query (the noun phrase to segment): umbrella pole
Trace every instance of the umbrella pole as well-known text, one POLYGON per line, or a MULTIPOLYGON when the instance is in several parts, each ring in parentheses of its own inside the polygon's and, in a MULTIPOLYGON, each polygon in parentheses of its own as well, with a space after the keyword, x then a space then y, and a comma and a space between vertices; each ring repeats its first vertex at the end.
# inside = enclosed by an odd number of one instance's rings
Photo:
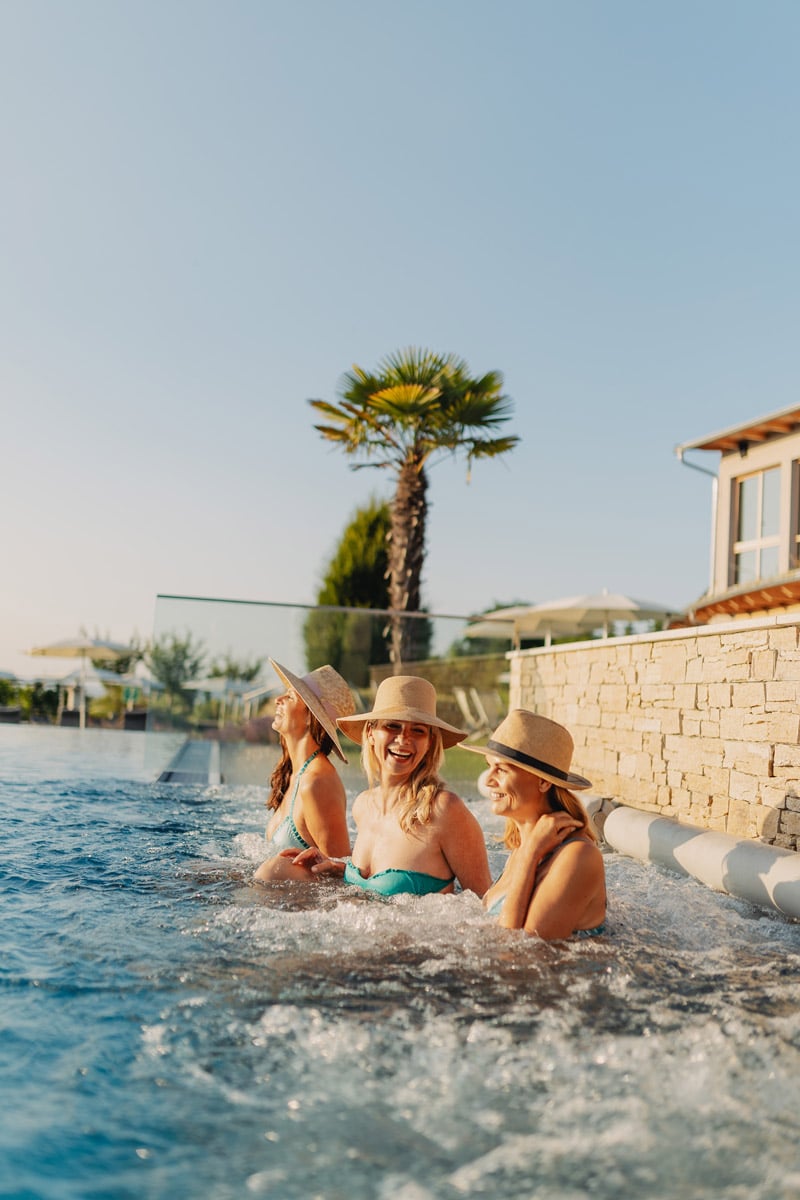
POLYGON ((85 653, 81 656, 81 677, 80 694, 79 717, 79 727, 85 730, 86 722, 86 656, 85 653))

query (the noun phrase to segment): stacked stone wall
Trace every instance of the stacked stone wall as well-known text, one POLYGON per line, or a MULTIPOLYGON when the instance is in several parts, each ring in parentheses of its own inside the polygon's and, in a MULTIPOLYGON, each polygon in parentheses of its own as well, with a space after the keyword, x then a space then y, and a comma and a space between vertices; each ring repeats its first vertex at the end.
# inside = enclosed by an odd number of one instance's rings
POLYGON ((511 654, 510 707, 529 707, 565 724, 575 739, 574 768, 592 779, 595 794, 691 824, 798 850, 800 843, 800 621, 796 614, 661 633, 561 645, 511 654))

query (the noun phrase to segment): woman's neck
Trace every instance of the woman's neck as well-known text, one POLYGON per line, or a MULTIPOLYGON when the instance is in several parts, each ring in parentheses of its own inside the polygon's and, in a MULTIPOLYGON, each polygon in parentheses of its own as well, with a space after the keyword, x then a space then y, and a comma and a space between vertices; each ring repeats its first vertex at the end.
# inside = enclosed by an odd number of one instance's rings
POLYGON ((306 733, 298 739, 286 739, 286 744, 292 765, 292 770, 295 774, 311 756, 320 749, 319 744, 311 737, 310 733, 306 733))
POLYGON ((395 776, 382 775, 381 779, 372 789, 373 800, 377 808, 384 813, 389 811, 397 805, 407 784, 407 778, 399 779, 395 776))

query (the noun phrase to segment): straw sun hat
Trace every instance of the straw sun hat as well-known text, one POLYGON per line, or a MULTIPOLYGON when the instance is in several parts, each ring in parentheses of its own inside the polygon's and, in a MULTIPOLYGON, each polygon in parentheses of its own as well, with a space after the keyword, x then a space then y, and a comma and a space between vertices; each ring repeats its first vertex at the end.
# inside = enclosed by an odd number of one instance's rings
POLYGON ((469 751, 504 759, 559 786, 572 790, 583 790, 592 786, 590 780, 569 771, 574 747, 573 740, 567 729, 556 722, 523 709, 515 709, 510 712, 483 746, 470 745, 462 747, 469 751))
POLYGON ((337 722, 340 729, 354 741, 361 742, 365 726, 367 721, 388 720, 422 724, 441 730, 443 747, 448 748, 463 740, 467 733, 443 721, 436 714, 436 692, 432 684, 420 676, 389 676, 379 684, 376 694, 372 711, 342 718, 337 722))
POLYGON ((348 762, 339 742, 336 727, 337 718, 347 716, 355 711, 355 705, 351 691, 346 682, 332 666, 326 665, 320 667, 302 677, 297 676, 270 658, 270 664, 286 686, 294 689, 331 738, 336 752, 343 761, 348 762))

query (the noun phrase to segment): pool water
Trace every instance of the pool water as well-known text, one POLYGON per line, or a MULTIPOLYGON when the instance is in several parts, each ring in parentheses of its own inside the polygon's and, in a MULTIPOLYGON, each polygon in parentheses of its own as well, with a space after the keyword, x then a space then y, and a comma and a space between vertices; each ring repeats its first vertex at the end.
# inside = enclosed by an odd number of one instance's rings
MULTIPOLYGON (((606 857, 610 902, 608 937, 550 945, 497 929, 472 895, 382 899, 334 884, 253 886, 252 871, 263 855, 264 789, 253 784, 207 788, 156 783, 152 740, 145 759, 142 734, 0 726, 0 759, 5 835, 0 869, 2 1018, 0 1065, 5 1116, 0 1127, 0 1196, 45 1199, 202 1196, 214 1200, 263 1196, 286 1200, 416 1200, 665 1197, 787 1198, 800 1193, 800 925, 711 891, 695 881, 610 853, 606 857)), ((473 803, 491 840, 497 826, 484 800, 473 803)), ((176 745, 166 738, 155 749, 165 765, 176 745)), ((494 867, 503 857, 490 840, 494 867)))

